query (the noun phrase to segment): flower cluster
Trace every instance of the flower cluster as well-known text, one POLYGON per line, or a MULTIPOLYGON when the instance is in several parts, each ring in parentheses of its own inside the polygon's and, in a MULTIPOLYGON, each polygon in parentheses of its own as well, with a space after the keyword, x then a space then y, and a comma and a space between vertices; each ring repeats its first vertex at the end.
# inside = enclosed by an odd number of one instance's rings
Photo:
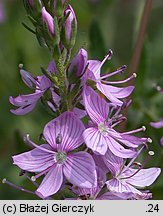
MULTIPOLYGON (((74 12, 68 1, 60 0, 47 1, 35 0, 24 0, 26 10, 35 30, 26 27, 35 34, 40 44, 48 48, 52 58, 46 70, 42 68, 43 75, 39 76, 34 76, 30 73, 24 70, 23 65, 20 65, 20 72, 23 82, 34 92, 27 95, 21 95, 9 98, 11 104, 17 107, 10 111, 17 115, 23 115, 32 111, 35 107, 39 99, 42 102, 45 108, 53 114, 53 119, 45 125, 42 135, 44 143, 40 145, 35 144, 27 135, 23 140, 34 149, 27 152, 13 156, 13 163, 23 171, 20 173, 26 175, 37 187, 35 194, 44 199, 51 199, 51 196, 62 190, 67 189, 71 191, 72 195, 71 199, 95 199, 102 200, 106 199, 110 200, 127 199, 148 199, 152 196, 151 192, 141 189, 150 185, 156 180, 160 173, 160 168, 144 168, 146 164, 154 153, 148 150, 148 143, 151 143, 151 139, 147 137, 139 137, 134 134, 145 131, 145 126, 135 130, 124 132, 120 132, 117 128, 126 118, 122 113, 123 109, 129 106, 132 102, 126 98, 134 91, 134 86, 119 86, 135 78, 136 74, 122 81, 113 81, 109 78, 117 75, 121 75, 126 69, 125 65, 112 72, 102 74, 101 70, 104 63, 112 58, 113 53, 110 49, 103 61, 89 59, 87 51, 82 47, 72 59, 71 55, 71 51, 75 43, 77 27, 77 20, 74 12), (140 163, 137 159, 143 150, 147 152, 147 156, 144 162, 140 163), (36 180, 43 177, 40 186, 36 180)), ((7 180, 3 181, 11 185, 7 180)))

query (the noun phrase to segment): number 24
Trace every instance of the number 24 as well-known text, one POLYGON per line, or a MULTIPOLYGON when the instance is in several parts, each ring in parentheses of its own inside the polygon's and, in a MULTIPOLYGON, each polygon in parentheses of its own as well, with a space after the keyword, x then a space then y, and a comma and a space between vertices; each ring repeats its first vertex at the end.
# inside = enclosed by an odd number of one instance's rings
POLYGON ((158 213, 159 209, 158 204, 154 205, 152 204, 148 204, 148 208, 149 207, 151 208, 145 212, 152 212, 157 211, 158 213))

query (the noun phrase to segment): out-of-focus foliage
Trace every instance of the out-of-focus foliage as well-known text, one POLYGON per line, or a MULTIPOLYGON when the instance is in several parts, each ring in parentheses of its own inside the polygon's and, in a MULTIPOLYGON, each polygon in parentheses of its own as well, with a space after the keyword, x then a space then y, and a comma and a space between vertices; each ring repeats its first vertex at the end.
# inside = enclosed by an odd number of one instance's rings
MULTIPOLYGON (((18 0, 4 0, 4 5, 6 16, 6 20, 0 23, 0 180, 6 178, 17 184, 24 186, 29 189, 31 188, 31 183, 23 177, 18 176, 19 171, 12 163, 11 156, 29 149, 22 141, 23 134, 29 133, 32 139, 38 140, 38 137, 42 130, 45 124, 51 119, 42 108, 41 104, 38 104, 35 111, 25 116, 15 116, 10 113, 11 106, 7 100, 10 95, 15 96, 21 93, 30 92, 21 81, 18 67, 19 63, 23 63, 25 68, 35 74, 41 74, 40 66, 46 67, 50 59, 49 55, 45 49, 40 48, 34 36, 25 29, 21 24, 23 22, 29 23, 24 11, 22 1, 18 0)), ((133 1, 127 0, 99 0, 95 1, 91 0, 72 0, 71 2, 77 15, 79 28, 78 32, 77 43, 74 49, 74 54, 81 46, 88 49, 90 58, 102 59, 109 48, 113 50, 114 54, 112 59, 104 70, 112 70, 124 64, 128 65, 130 64, 139 25, 145 0, 137 0, 133 1)), ((163 95, 160 94, 153 88, 156 83, 163 87, 163 22, 163 0, 153 1, 153 6, 146 35, 140 62, 137 72, 136 88, 133 97, 133 103, 129 109, 128 116, 127 129, 132 129, 144 125, 147 127, 146 136, 150 136, 153 140, 153 143, 149 145, 150 150, 155 150, 155 155, 147 166, 158 166, 163 168, 163 147, 160 146, 159 141, 163 133, 162 129, 157 130, 149 126, 150 121, 156 121, 163 116, 163 111, 162 107, 163 101, 163 95)), ((6 185, 0 184, 0 199, 35 199, 36 197, 17 191, 6 185)), ((163 173, 150 189, 152 190, 154 199, 163 199, 163 173)), ((139 160, 143 160, 144 156, 139 160)))

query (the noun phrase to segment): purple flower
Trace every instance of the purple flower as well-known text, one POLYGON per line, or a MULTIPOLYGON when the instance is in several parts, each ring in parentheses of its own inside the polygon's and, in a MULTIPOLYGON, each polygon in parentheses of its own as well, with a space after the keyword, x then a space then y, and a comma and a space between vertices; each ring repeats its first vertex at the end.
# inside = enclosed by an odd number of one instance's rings
POLYGON ((87 52, 86 50, 82 48, 83 49, 80 49, 76 56, 73 59, 70 65, 68 70, 69 74, 73 72, 75 72, 76 76, 79 77, 82 75, 87 65, 87 63, 88 57, 87 52))
POLYGON ((103 192, 102 190, 105 184, 106 180, 106 176, 103 171, 99 168, 96 167, 97 173, 97 187, 92 188, 88 189, 74 186, 72 187, 72 191, 79 196, 75 199, 79 200, 77 199, 98 200, 122 200, 129 199, 133 198, 133 194, 131 193, 114 193, 109 191, 103 192))
POLYGON ((30 151, 19 155, 13 156, 14 165, 15 164, 22 169, 30 172, 34 172, 39 173, 31 179, 35 180, 42 175, 45 174, 45 176, 41 184, 37 190, 36 193, 44 197, 47 197, 51 195, 56 193, 60 188, 63 182, 64 175, 66 179, 74 185, 86 188, 96 187, 97 183, 97 179, 94 161, 90 154, 83 152, 70 152, 82 145, 83 141, 82 134, 84 130, 84 126, 82 122, 71 112, 65 112, 58 117, 47 124, 44 129, 43 134, 45 139, 47 143, 40 146, 38 146, 31 141, 28 140, 30 144, 37 148, 30 151))
POLYGON ((43 7, 41 11, 42 17, 43 22, 47 25, 49 32, 53 38, 55 36, 55 32, 54 21, 53 17, 48 13, 45 7, 43 7))
MULTIPOLYGON (((23 69, 21 69, 20 72, 23 82, 30 88, 35 90, 35 92, 31 94, 25 95, 20 95, 15 98, 14 99, 11 95, 9 99, 10 103, 18 108, 14 110, 12 109, 11 108, 11 112, 16 115, 23 115, 28 113, 32 111, 36 105, 38 100, 42 97, 46 90, 50 88, 50 89, 52 96, 53 101, 58 105, 60 100, 60 98, 54 91, 52 87, 52 83, 51 82, 45 75, 41 76, 34 77, 28 72, 23 69)), ((50 63, 48 69, 47 68, 48 72, 51 68, 52 70, 52 63, 50 63)), ((55 72, 53 66, 53 73, 55 72)))
POLYGON ((126 98, 127 97, 131 94, 134 89, 134 86, 122 87, 117 87, 111 85, 115 84, 122 84, 127 82, 137 76, 134 73, 132 76, 125 80, 121 81, 107 81, 107 79, 114 75, 122 73, 126 68, 126 66, 123 66, 115 71, 106 75, 101 76, 100 73, 101 73, 101 69, 106 60, 110 59, 112 55, 112 51, 110 49, 109 53, 102 62, 95 60, 89 60, 88 63, 88 68, 83 78, 84 81, 88 79, 93 80, 96 84, 97 89, 104 95, 113 103, 119 106, 122 106, 123 104, 123 103, 120 99, 126 98))
POLYGON ((161 170, 160 168, 153 168, 143 169, 143 165, 140 165, 140 167, 136 169, 137 168, 133 168, 133 163, 136 158, 132 159, 126 167, 124 163, 123 159, 118 157, 113 154, 108 150, 105 156, 104 157, 104 161, 111 172, 113 176, 114 177, 110 180, 106 182, 108 189, 113 192, 122 193, 133 193, 136 199, 136 197, 140 199, 144 197, 145 197, 146 193, 139 190, 136 188, 143 188, 152 184, 160 174, 161 170))
POLYGON ((70 4, 69 6, 68 4, 68 6, 64 12, 64 16, 66 16, 69 12, 69 15, 64 24, 64 27, 67 41, 70 41, 71 40, 72 32, 73 24, 74 22, 76 26, 77 24, 77 22, 75 14, 73 9, 70 4))
MULTIPOLYGON (((133 157, 137 154, 136 153, 133 149, 138 147, 139 145, 144 143, 148 141, 148 139, 146 138, 140 138, 129 135, 131 134, 138 131, 134 131, 123 133, 119 133, 114 130, 113 127, 118 124, 121 120, 122 116, 117 114, 111 118, 109 116, 112 112, 111 108, 107 102, 102 98, 91 88, 87 86, 85 86, 83 92, 83 99, 85 108, 87 112, 93 123, 93 125, 85 130, 83 134, 86 145, 91 149, 97 154, 99 154, 103 155, 107 152, 108 147, 112 153, 120 157, 125 158, 129 158, 133 157), (128 148, 124 148, 123 145, 127 146, 128 148), (132 150, 130 149, 129 148, 132 148, 132 150)), ((142 128, 139 130, 143 130, 142 128)))

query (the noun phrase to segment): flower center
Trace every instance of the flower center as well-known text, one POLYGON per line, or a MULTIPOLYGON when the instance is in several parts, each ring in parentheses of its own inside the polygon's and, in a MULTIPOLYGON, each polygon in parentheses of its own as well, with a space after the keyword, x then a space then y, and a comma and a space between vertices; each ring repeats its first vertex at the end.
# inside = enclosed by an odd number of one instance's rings
POLYGON ((100 123, 98 126, 98 129, 101 133, 102 134, 105 136, 106 136, 108 132, 108 128, 107 127, 104 123, 100 123))
POLYGON ((56 155, 56 157, 57 163, 62 164, 66 161, 67 157, 67 155, 66 154, 62 152, 58 152, 56 155))

